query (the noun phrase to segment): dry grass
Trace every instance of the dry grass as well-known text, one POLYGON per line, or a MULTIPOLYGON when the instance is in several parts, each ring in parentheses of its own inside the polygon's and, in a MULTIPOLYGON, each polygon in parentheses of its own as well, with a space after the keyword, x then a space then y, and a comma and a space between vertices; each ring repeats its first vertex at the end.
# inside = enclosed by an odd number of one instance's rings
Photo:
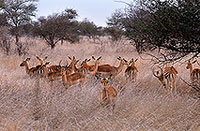
MULTIPOLYGON (((42 79, 38 80, 29 78, 25 72, 24 68, 19 67, 19 65, 25 57, 23 58, 16 56, 5 56, 0 53, 0 107, 0 131, 9 130, 36 130, 40 131, 45 130, 49 131, 56 130, 70 130, 74 131, 78 130, 91 131, 105 130, 122 131, 133 131, 137 130, 142 131, 152 131, 156 130, 161 131, 187 131, 185 130, 194 131, 200 130, 200 102, 195 93, 191 88, 186 85, 178 78, 176 85, 177 85, 175 92, 172 94, 165 89, 161 88, 161 85, 157 79, 153 77, 151 70, 152 64, 147 60, 142 60, 137 54, 132 46, 122 44, 117 46, 108 43, 104 45, 100 45, 92 43, 83 42, 78 44, 71 45, 66 43, 63 46, 59 45, 53 50, 49 49, 41 40, 35 40, 35 45, 30 48, 29 52, 31 59, 30 66, 33 66, 39 63, 34 56, 37 55, 44 56, 48 55, 49 56, 48 60, 53 64, 58 64, 61 59, 66 60, 68 55, 74 56, 82 61, 86 58, 90 58, 92 54, 97 57, 102 55, 101 63, 108 63, 114 65, 118 65, 119 61, 116 59, 119 55, 128 59, 133 57, 139 59, 136 65, 138 67, 139 73, 136 83, 128 83, 125 81, 124 74, 121 73, 113 80, 112 85, 118 89, 122 88, 126 89, 121 93, 120 92, 116 103, 116 107, 113 115, 110 114, 109 110, 100 106, 98 99, 101 88, 100 83, 95 80, 88 77, 88 78, 81 90, 78 86, 73 86, 67 90, 58 81, 52 90, 48 83, 42 79)), ((189 81, 189 71, 185 69, 185 65, 180 65, 178 64, 174 66, 178 69, 180 76, 189 81)))

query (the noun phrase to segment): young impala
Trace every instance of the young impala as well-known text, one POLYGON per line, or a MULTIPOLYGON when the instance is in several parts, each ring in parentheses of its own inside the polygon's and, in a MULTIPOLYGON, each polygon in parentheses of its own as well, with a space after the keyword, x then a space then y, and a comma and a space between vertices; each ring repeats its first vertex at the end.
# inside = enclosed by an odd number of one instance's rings
POLYGON ((190 69, 190 78, 193 85, 196 81, 198 84, 200 81, 200 69, 198 68, 193 69, 193 65, 191 64, 195 64, 193 63, 198 62, 196 60, 192 62, 189 60, 187 64, 186 69, 190 69))
POLYGON ((136 81, 137 73, 138 75, 138 70, 136 66, 135 67, 135 62, 139 59, 134 60, 133 57, 128 63, 128 61, 124 59, 124 60, 126 63, 127 67, 125 71, 125 76, 127 80, 132 80, 136 81))
POLYGON ((101 81, 102 85, 101 85, 103 89, 101 90, 99 100, 101 105, 104 106, 109 106, 112 113, 113 113, 115 106, 115 105, 117 98, 117 91, 114 87, 110 86, 107 86, 108 83, 111 78, 112 74, 107 77, 108 78, 103 78, 99 75, 96 74, 95 76, 101 81))
POLYGON ((114 77, 119 74, 122 70, 124 65, 126 64, 124 60, 124 58, 120 57, 116 58, 121 61, 120 62, 120 63, 118 67, 112 66, 111 66, 108 64, 100 65, 99 64, 97 73, 99 73, 103 75, 108 75, 112 74, 113 78, 114 77))
POLYGON ((82 61, 81 68, 85 70, 88 74, 95 75, 98 69, 99 61, 102 57, 101 56, 98 58, 97 59, 93 56, 91 57, 95 60, 95 64, 93 65, 88 65, 87 61, 88 63, 90 60, 91 59, 87 60, 86 58, 83 62, 82 61))
POLYGON ((21 67, 25 66, 26 73, 30 76, 33 77, 33 76, 37 76, 38 74, 38 69, 42 66, 39 65, 35 67, 29 68, 28 61, 30 61, 30 58, 26 58, 20 65, 21 67))
POLYGON ((66 76, 66 71, 71 67, 67 65, 69 64, 64 65, 66 66, 61 66, 60 64, 58 69, 61 71, 62 76, 62 80, 63 84, 66 88, 69 88, 73 85, 79 83, 81 87, 83 85, 86 79, 86 76, 81 72, 77 72, 67 75, 66 76))
POLYGON ((165 88, 167 87, 167 89, 170 83, 170 88, 172 93, 173 91, 173 90, 175 87, 175 82, 176 78, 178 75, 178 73, 176 69, 172 66, 166 66, 164 69, 164 71, 159 65, 158 67, 160 70, 160 74, 159 71, 155 71, 155 69, 154 67, 152 71, 154 76, 159 79, 161 83, 162 83, 164 88, 165 88))

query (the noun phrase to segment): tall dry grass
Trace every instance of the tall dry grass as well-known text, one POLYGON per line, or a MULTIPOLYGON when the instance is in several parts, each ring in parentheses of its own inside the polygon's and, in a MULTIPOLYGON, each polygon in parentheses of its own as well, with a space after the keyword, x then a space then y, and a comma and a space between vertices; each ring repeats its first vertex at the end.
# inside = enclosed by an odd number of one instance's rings
MULTIPOLYGON (((153 77, 151 69, 153 64, 150 61, 141 59, 135 51, 134 47, 131 46, 126 43, 119 44, 116 46, 108 42, 105 44, 97 44, 90 42, 85 42, 74 44, 65 43, 64 45, 58 45, 53 51, 40 40, 36 40, 30 48, 27 56, 23 57, 13 56, 6 56, 0 53, 0 124, 0 130, 20 130, 53 131, 67 130, 74 131, 78 130, 91 131, 105 130, 118 131, 189 131, 195 131, 200 130, 200 103, 199 98, 197 98, 196 92, 189 87, 178 78, 176 84, 176 88, 174 94, 161 87, 160 81, 153 77), (58 64, 61 59, 63 60, 63 65, 68 56, 74 56, 81 61, 87 58, 91 58, 91 55, 97 56, 102 56, 101 63, 108 63, 112 65, 118 65, 119 61, 115 58, 119 56, 125 57, 126 59, 139 58, 136 64, 137 65, 139 72, 136 83, 126 82, 123 72, 121 73, 113 80, 112 84, 119 92, 119 89, 124 88, 123 92, 119 93, 114 114, 111 115, 109 110, 100 106, 98 98, 101 88, 100 82, 88 77, 82 89, 75 85, 66 90, 60 82, 55 83, 54 88, 50 88, 50 84, 43 79, 30 79, 26 73, 24 68, 19 67, 19 64, 27 57, 31 57, 30 67, 37 65, 40 62, 36 60, 35 55, 44 56, 49 55, 48 60, 52 64, 58 64)), ((185 80, 189 81, 189 71, 185 69, 185 65, 176 64, 175 66, 179 72, 179 76, 183 77, 185 80)))

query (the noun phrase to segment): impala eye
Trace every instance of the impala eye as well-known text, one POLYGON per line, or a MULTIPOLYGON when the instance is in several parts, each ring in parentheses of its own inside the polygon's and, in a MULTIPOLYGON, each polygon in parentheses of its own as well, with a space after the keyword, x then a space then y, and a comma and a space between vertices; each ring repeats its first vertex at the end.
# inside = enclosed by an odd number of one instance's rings
POLYGON ((39 70, 39 73, 42 74, 43 74, 43 70, 39 70))

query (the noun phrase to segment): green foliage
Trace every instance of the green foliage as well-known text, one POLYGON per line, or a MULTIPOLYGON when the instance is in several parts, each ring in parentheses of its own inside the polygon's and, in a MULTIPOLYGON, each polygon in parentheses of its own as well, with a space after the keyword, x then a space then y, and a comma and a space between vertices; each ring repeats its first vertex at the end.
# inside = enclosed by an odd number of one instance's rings
POLYGON ((110 19, 109 17, 107 23, 108 27, 106 28, 105 29, 106 34, 110 35, 111 36, 113 41, 116 41, 122 39, 122 37, 124 34, 123 27, 123 23, 122 23, 124 19, 124 15, 121 10, 116 10, 112 15, 110 19))
POLYGON ((178 58, 182 58, 179 56, 185 56, 191 53, 193 53, 196 55, 200 53, 200 2, 196 0, 168 0, 164 1, 158 0, 139 0, 137 4, 131 4, 127 6, 129 6, 124 13, 125 18, 120 20, 125 31, 126 36, 133 41, 139 53, 140 52, 145 51, 150 49, 151 50, 158 49, 156 48, 168 50, 172 54, 178 54, 178 58))
POLYGON ((96 36, 101 35, 101 28, 97 27, 94 23, 89 21, 89 20, 86 19, 84 20, 81 22, 80 22, 79 26, 80 34, 84 36, 89 36, 87 37, 91 38, 95 39, 96 36))
POLYGON ((35 12, 37 8, 36 5, 37 0, 0 0, 0 11, 4 14, 5 14, 8 25, 10 29, 11 34, 15 35, 16 42, 17 48, 19 55, 23 55, 20 52, 22 46, 19 41, 19 38, 21 34, 22 28, 22 26, 26 24, 30 21, 32 16, 35 16, 35 12))
POLYGON ((77 31, 78 23, 75 19, 77 16, 76 10, 68 9, 66 10, 60 14, 56 14, 50 15, 46 18, 42 17, 41 16, 38 20, 38 22, 35 22, 34 27, 34 35, 42 37, 47 43, 47 44, 51 46, 51 48, 54 48, 56 44, 60 41, 62 42, 64 40, 69 40, 72 42, 76 41, 78 39, 77 36, 77 31))

